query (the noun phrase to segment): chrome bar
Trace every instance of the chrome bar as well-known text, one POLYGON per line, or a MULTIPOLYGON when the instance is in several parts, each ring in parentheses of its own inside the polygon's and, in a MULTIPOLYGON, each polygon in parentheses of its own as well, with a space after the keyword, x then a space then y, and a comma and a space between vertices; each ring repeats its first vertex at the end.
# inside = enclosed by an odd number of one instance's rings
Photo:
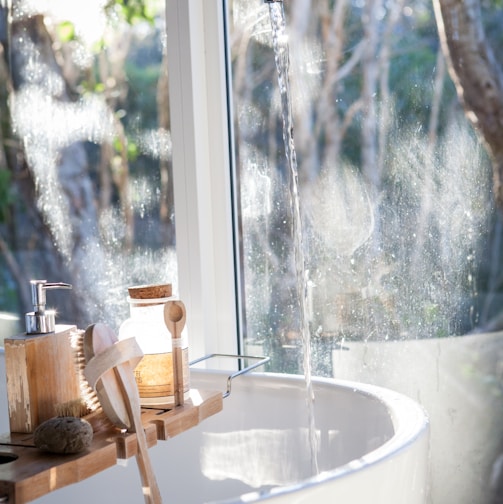
POLYGON ((199 358, 192 361, 189 364, 190 367, 196 364, 201 362, 212 358, 219 357, 239 359, 257 359, 258 361, 246 367, 235 372, 228 376, 227 381, 227 389, 225 393, 223 393, 222 397, 225 398, 230 395, 231 391, 232 380, 237 377, 247 373, 252 370, 256 368, 269 362, 270 357, 258 356, 252 356, 231 354, 227 354, 213 353, 199 358))

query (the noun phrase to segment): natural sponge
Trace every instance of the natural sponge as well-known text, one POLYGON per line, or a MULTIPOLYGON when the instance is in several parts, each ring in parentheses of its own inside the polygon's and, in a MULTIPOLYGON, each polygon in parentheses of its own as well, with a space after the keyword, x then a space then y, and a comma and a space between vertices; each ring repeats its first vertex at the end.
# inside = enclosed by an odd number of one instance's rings
POLYGON ((91 424, 84 419, 68 416, 63 417, 55 417, 45 421, 36 428, 34 432, 34 442, 36 447, 42 450, 54 453, 63 454, 71 454, 78 453, 85 450, 90 447, 93 437, 93 430, 91 424))

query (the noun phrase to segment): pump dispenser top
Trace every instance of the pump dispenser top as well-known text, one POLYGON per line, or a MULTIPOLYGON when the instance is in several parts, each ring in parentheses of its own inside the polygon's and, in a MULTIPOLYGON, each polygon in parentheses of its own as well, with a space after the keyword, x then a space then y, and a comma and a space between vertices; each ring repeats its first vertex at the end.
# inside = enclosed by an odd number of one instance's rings
POLYGON ((26 334, 47 334, 55 331, 55 310, 46 310, 46 290, 51 289, 72 289, 72 285, 60 282, 54 283, 49 283, 45 280, 30 280, 32 302, 34 311, 25 314, 26 330, 26 334))

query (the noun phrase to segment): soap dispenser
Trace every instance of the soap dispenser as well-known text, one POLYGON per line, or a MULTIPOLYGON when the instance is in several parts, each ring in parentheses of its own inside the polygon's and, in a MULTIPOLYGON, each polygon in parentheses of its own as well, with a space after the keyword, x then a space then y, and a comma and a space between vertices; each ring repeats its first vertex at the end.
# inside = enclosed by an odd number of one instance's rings
POLYGON ((45 280, 33 280, 30 282, 32 297, 33 311, 26 314, 26 333, 7 338, 4 342, 10 429, 11 433, 30 433, 45 420, 56 416, 61 406, 81 400, 80 378, 76 370, 75 353, 72 347, 72 341, 79 331, 75 325, 55 325, 55 311, 46 309, 46 290, 59 288, 70 289, 71 285, 63 283, 50 283, 45 280))
POLYGON ((46 310, 46 290, 51 289, 71 289, 72 285, 60 282, 58 283, 49 283, 45 280, 30 280, 32 302, 34 311, 25 314, 26 334, 43 334, 50 333, 55 331, 55 310, 46 310))

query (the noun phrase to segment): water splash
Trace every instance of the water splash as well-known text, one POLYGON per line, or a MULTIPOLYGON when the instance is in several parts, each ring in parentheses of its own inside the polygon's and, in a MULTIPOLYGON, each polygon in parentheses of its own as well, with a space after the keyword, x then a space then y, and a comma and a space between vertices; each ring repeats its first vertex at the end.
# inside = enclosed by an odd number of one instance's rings
POLYGON ((269 3, 269 10, 272 30, 273 46, 278 77, 278 81, 281 98, 281 106, 283 118, 283 137, 287 161, 289 169, 289 189, 295 264, 300 325, 303 348, 303 363, 307 394, 312 470, 314 475, 319 472, 317 459, 318 447, 314 416, 314 393, 312 384, 311 355, 311 341, 308 314, 309 281, 303 247, 303 237, 299 190, 298 172, 293 132, 292 101, 289 82, 289 47, 283 6, 282 2, 269 3))

